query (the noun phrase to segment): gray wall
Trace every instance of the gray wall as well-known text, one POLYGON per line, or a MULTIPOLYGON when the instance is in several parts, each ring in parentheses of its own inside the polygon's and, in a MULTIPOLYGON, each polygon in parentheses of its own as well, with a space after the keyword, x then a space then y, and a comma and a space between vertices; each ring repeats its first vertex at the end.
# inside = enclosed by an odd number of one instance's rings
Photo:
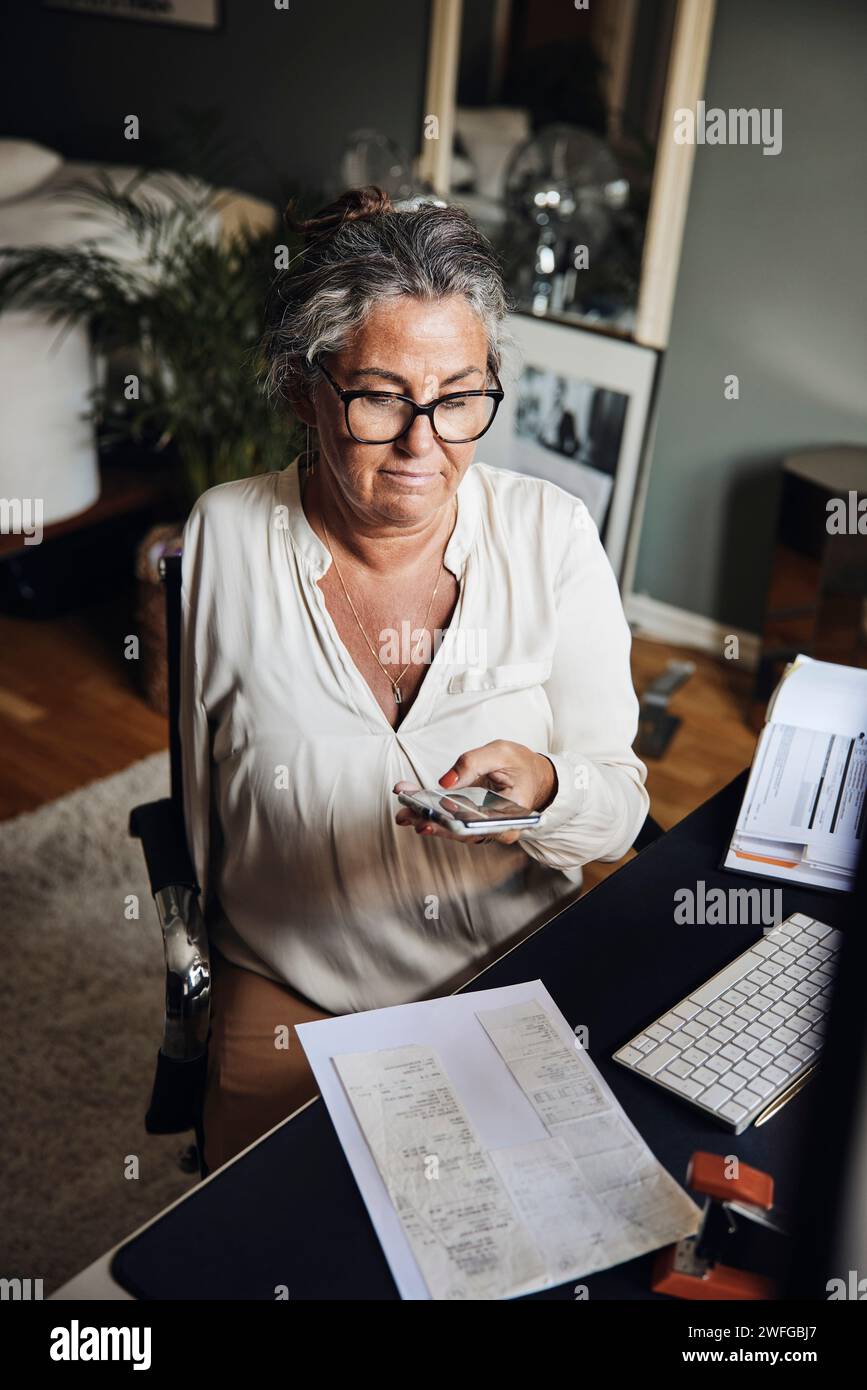
POLYGON ((659 420, 634 588, 654 598, 750 631, 760 629, 778 485, 778 460, 790 449, 867 439, 867 5, 855 0, 719 0, 706 86, 707 105, 783 108, 783 148, 777 157, 764 156, 758 147, 698 146, 670 340, 661 382, 659 420), (731 372, 740 376, 740 401, 725 401, 722 378, 731 372))
POLYGON ((414 155, 420 144, 428 27, 429 0, 316 0, 290 5, 288 11, 276 11, 271 0, 223 0, 223 28, 213 32, 44 10, 39 0, 5 0, 2 23, 7 59, 0 91, 0 134, 38 139, 72 158, 94 158, 125 163, 156 160, 172 137, 177 108, 222 108, 227 130, 241 146, 227 163, 226 177, 246 191, 273 197, 285 180, 321 186, 337 159, 348 132, 372 126, 395 138, 414 155), (143 136, 137 147, 122 139, 122 119, 129 112, 140 116, 143 136))

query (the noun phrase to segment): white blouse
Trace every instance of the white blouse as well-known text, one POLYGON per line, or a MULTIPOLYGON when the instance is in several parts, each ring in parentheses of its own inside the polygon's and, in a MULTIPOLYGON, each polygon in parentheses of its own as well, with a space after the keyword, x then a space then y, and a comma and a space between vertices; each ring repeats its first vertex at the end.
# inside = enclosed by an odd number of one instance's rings
POLYGON ((198 498, 184 532, 181 727, 186 825, 211 940, 230 961, 287 984, 326 1011, 342 1014, 449 993, 576 896, 583 862, 621 857, 632 844, 647 814, 646 768, 631 750, 639 713, 629 671, 630 634, 609 562, 585 505, 551 483, 474 462, 458 487, 458 517, 443 560, 460 584, 457 607, 410 709, 395 731, 341 641, 317 583, 332 561, 302 511, 297 460, 283 470, 214 487, 198 498), (394 823, 399 804, 391 789, 402 778, 432 789, 461 753, 495 739, 513 740, 552 758, 559 788, 537 827, 514 845, 474 845, 419 835, 394 823))

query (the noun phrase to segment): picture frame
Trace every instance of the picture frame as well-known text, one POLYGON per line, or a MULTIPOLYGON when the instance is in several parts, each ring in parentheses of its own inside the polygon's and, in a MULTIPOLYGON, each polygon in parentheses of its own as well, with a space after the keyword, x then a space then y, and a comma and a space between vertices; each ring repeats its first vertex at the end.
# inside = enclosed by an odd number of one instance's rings
POLYGON ((654 350, 628 341, 530 315, 512 314, 507 323, 512 342, 501 380, 506 394, 491 428, 478 443, 478 461, 547 479, 583 500, 598 528, 615 575, 620 578, 624 568, 659 355, 654 350))
POLYGON ((216 31, 222 27, 222 0, 137 0, 43 0, 43 8, 109 19, 129 20, 182 28, 192 28, 216 31))

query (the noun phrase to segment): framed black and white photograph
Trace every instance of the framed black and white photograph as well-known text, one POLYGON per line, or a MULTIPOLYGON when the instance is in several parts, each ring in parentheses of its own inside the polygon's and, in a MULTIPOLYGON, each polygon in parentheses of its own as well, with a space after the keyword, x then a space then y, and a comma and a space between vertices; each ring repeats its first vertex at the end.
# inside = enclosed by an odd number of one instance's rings
POLYGON ((484 462, 547 479, 584 501, 599 531, 616 574, 622 567, 634 500, 657 357, 653 350, 588 331, 514 314, 508 324, 516 347, 501 379, 506 395, 492 428, 480 443, 478 457, 484 462))
POLYGON ((221 0, 42 0, 46 8, 62 10, 113 18, 135 20, 186 27, 219 29, 221 21, 221 0))

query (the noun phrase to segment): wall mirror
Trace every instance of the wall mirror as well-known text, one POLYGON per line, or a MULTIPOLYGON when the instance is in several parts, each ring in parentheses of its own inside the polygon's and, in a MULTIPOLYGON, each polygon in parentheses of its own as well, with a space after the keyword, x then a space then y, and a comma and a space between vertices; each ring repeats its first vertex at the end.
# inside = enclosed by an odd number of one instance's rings
POLYGON ((426 100, 429 119, 421 159, 422 171, 439 193, 465 205, 500 250, 518 311, 608 333, 659 349, 666 343, 693 153, 673 140, 673 111, 693 105, 701 96, 714 7, 713 0, 595 0, 582 6, 554 0, 433 0, 426 100))

